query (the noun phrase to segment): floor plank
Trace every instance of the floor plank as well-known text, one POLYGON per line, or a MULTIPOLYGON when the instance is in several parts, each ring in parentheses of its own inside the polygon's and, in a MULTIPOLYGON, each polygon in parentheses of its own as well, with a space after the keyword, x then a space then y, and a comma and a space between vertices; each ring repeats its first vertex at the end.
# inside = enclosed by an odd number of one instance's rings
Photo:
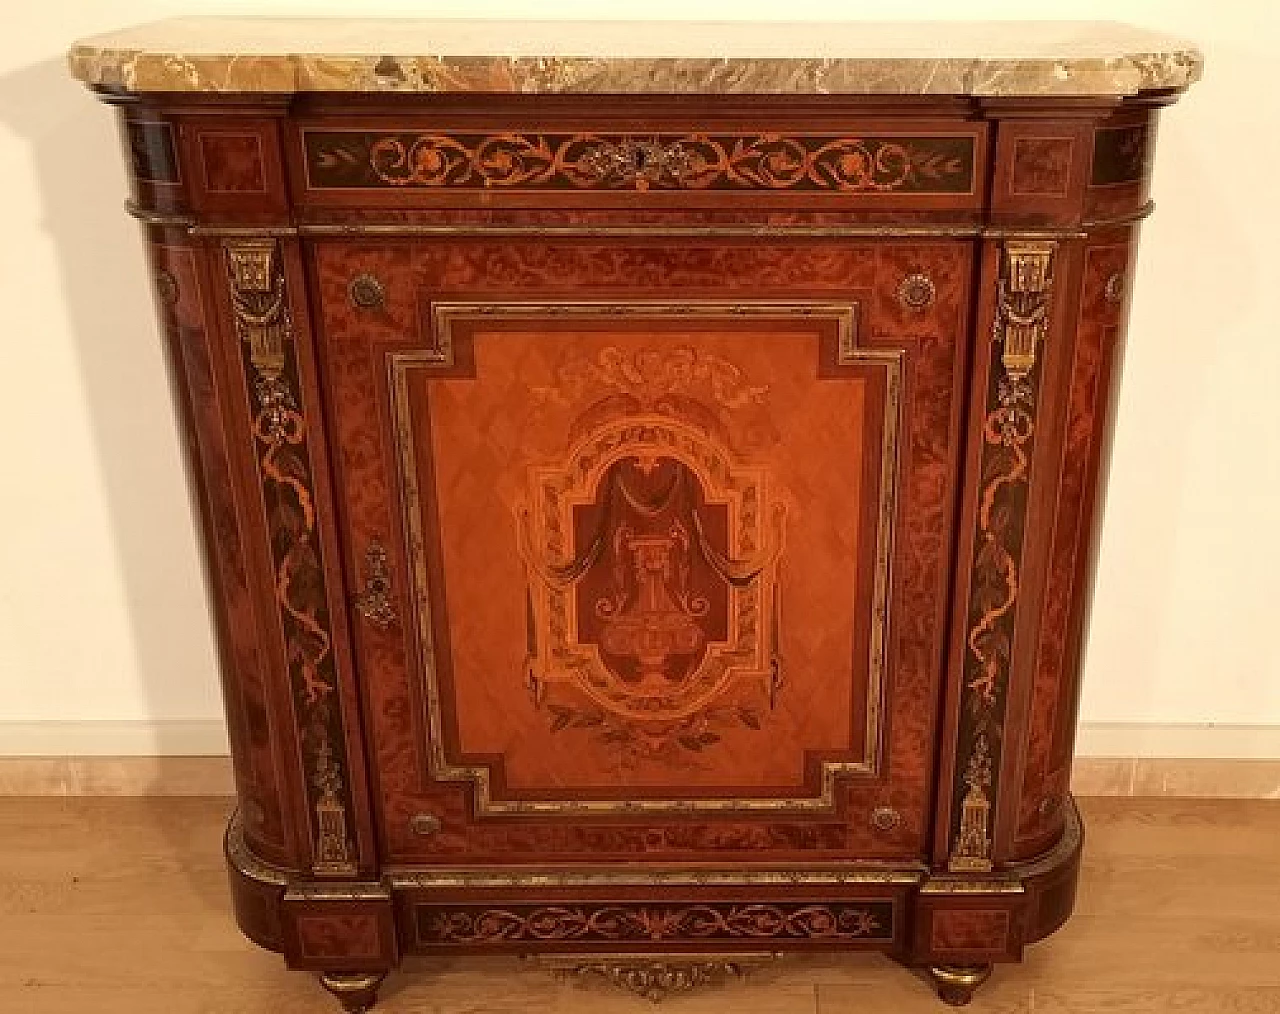
MULTIPOLYGON (((228 910, 219 839, 230 805, 226 798, 78 797, 0 798, 0 1010, 39 1014, 310 1014, 336 1011, 309 976, 287 972, 277 956, 262 952, 239 936, 228 910)), ((1280 1014, 1280 803, 1263 801, 1097 798, 1082 800, 1087 830, 1084 876, 1076 915, 1060 934, 1029 950, 1024 966, 1000 968, 970 1009, 976 1014, 1280 1014)), ((789 958, 731 982, 662 1005, 676 1014, 851 1014, 870 1011, 941 1014, 942 1009, 924 979, 876 955, 789 958)), ((379 1010, 392 1014, 636 1014, 653 1006, 597 982, 564 981, 519 958, 413 961, 387 983, 379 1010)))

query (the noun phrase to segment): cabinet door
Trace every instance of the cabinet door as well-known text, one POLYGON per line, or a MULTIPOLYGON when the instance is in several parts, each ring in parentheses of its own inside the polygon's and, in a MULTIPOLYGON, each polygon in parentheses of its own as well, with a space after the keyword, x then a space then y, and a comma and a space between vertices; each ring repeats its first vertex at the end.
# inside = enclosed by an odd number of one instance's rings
POLYGON ((312 250, 325 389, 354 612, 355 648, 386 860, 399 864, 630 860, 719 862, 923 858, 929 830, 971 246, 962 242, 551 240, 454 237, 446 241, 321 241, 312 250))

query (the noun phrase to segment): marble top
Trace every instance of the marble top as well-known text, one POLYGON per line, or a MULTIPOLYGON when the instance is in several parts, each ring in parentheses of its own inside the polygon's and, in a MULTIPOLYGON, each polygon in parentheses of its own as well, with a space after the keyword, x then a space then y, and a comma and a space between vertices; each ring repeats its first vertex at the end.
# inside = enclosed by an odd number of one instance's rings
POLYGON ((1202 59, 1198 49, 1185 41, 1121 24, 1096 22, 843 22, 837 23, 545 21, 236 17, 179 17, 81 40, 68 53, 72 73, 87 84, 136 92, 310 92, 732 93, 1020 96, 1124 96, 1150 90, 1186 87, 1200 77, 1202 59))

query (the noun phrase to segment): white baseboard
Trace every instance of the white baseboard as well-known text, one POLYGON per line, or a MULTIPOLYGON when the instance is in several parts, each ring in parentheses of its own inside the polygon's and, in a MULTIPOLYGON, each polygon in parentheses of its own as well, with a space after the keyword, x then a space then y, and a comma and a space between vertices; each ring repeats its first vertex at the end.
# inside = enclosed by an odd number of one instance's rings
MULTIPOLYGON (((224 726, 220 721, 170 721, 162 722, 94 722, 0 723, 0 796, 29 795, 104 796, 230 795, 234 790, 224 726)), ((1280 799, 1280 727, 1157 725, 1087 723, 1080 729, 1078 757, 1072 773, 1072 788, 1078 795, 1266 799, 1280 799)))
POLYGON ((224 722, 220 720, 161 720, 157 721, 88 721, 0 722, 0 756, 21 757, 72 757, 226 756, 230 751, 224 722))
MULTIPOLYGON (((0 756, 23 757, 53 756, 60 757, 89 756, 134 757, 173 756, 225 756, 229 750, 224 723, 219 720, 165 720, 161 721, 0 722, 0 756)), ((1078 757, 1280 760, 1280 725, 1166 724, 1084 722, 1079 729, 1077 744, 1078 757)))
POLYGON ((1280 725, 1119 723, 1083 722, 1077 731, 1076 757, 1086 758, 1116 757, 1142 759, 1168 758, 1210 760, 1280 760, 1280 725))

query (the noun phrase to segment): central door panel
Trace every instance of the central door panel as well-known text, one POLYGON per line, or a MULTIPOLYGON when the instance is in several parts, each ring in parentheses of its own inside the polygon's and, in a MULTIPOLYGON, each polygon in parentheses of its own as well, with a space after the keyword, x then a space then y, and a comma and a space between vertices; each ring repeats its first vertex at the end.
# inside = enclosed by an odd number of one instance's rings
POLYGON ((897 244, 561 243, 457 239, 446 242, 323 243, 313 253, 323 321, 324 384, 338 439, 335 453, 361 666, 385 848, 394 863, 668 860, 890 859, 923 856, 937 706, 963 319, 958 302, 970 265, 963 243, 897 244), (907 278, 928 299, 900 299, 907 278))
POLYGON ((410 542, 427 547, 417 583, 421 640, 432 647, 433 740, 443 744, 434 774, 475 780, 480 813, 518 812, 520 800, 541 800, 546 810, 611 812, 621 800, 646 811, 796 807, 814 811, 831 805, 829 773, 873 770, 879 722, 867 727, 882 688, 883 607, 875 629, 853 622, 884 595, 888 557, 869 548, 890 534, 875 503, 893 500, 898 354, 861 352, 851 345, 857 305, 698 302, 657 305, 645 302, 432 304, 433 335, 458 367, 440 352, 392 354, 393 403, 401 433, 400 482, 410 493, 410 542), (838 352, 841 331, 850 333, 843 363, 838 352))

